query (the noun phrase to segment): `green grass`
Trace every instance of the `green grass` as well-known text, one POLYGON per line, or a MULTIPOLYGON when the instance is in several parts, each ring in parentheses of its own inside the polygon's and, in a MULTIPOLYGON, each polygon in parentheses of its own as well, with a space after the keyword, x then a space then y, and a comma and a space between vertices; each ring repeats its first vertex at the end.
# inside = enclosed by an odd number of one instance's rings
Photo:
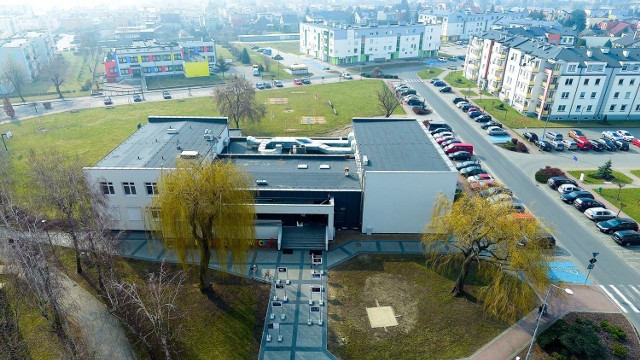
POLYGON ((168 88, 176 87, 203 86, 211 86, 224 82, 220 75, 216 75, 209 77, 205 77, 187 78, 181 75, 176 76, 171 76, 149 77, 146 80, 147 88, 150 90, 168 88))
POLYGON ((640 170, 631 170, 630 172, 637 177, 639 177, 640 179, 640 170))
POLYGON ((425 69, 418 72, 418 76, 422 79, 429 79, 440 76, 444 71, 444 69, 436 68, 432 68, 428 69, 425 69))
POLYGON ((218 59, 233 59, 234 63, 238 63, 237 59, 234 57, 228 49, 218 44, 216 46, 216 55, 218 59))
POLYGON ((471 90, 460 90, 460 93, 465 96, 468 97, 474 97, 479 95, 475 92, 471 90))
POLYGON ((622 211, 638 222, 640 222, 640 188, 625 188, 621 189, 613 188, 602 189, 602 193, 601 195, 615 206, 619 207, 621 202, 618 198, 618 192, 620 195, 619 197, 626 206, 622 211))
MULTIPOLYGON (((280 71, 278 71, 278 62, 272 59, 269 71, 264 71, 261 74, 264 79, 270 79, 272 75, 276 79, 280 78, 282 80, 291 79, 302 76, 294 76, 289 73, 285 71, 286 66, 280 64, 280 71)), ((265 63, 266 59, 271 57, 262 54, 250 49, 250 46, 242 44, 235 43, 231 45, 242 51, 243 48, 246 48, 250 57, 252 64, 262 64, 265 69, 266 70, 265 63)), ((244 64, 241 66, 253 66, 244 64)))
MULTIPOLYGON (((604 181, 595 177, 597 170, 572 170, 568 172, 574 177, 579 179, 581 173, 585 174, 584 184, 604 184, 604 181)), ((633 182, 633 180, 624 174, 617 171, 613 171, 613 175, 614 179, 611 181, 615 184, 621 183, 622 184, 629 184, 633 182)))
MULTIPOLYGON (((78 157, 83 165, 92 166, 133 133, 137 124, 145 124, 148 116, 152 115, 217 116, 219 112, 209 97, 155 102, 148 102, 105 108, 83 109, 76 113, 66 112, 0 125, 0 134, 11 130, 14 136, 7 143, 15 166, 14 173, 21 184, 24 180, 29 151, 43 152, 53 147, 63 153, 78 157)), ((366 80, 318 85, 289 87, 276 90, 261 91, 257 93, 258 101, 267 103, 269 98, 288 98, 289 105, 267 105, 267 113, 264 119, 258 123, 240 124, 245 134, 259 136, 285 135, 306 136, 326 135, 337 129, 350 125, 352 117, 369 117, 382 115, 375 105, 376 101, 376 93, 382 82, 378 80, 366 80), (324 116, 327 123, 310 125, 300 124, 303 116, 324 116), (338 112, 336 117, 327 101, 331 101, 338 112)), ((397 107, 395 114, 404 114, 402 107, 397 107)))
POLYGON ((478 87, 478 85, 467 79, 462 75, 462 71, 452 71, 446 76, 445 76, 444 80, 453 87, 460 88, 474 89, 478 87))
POLYGON ((329 271, 328 305, 329 349, 340 359, 403 359, 422 358, 457 359, 467 357, 503 331, 508 325, 492 319, 484 314, 482 306, 472 299, 478 285, 471 275, 465 288, 471 295, 467 298, 452 296, 450 292, 456 276, 444 276, 426 268, 423 256, 373 255, 362 255, 329 271), (367 307, 376 307, 376 301, 382 306, 391 306, 398 317, 398 327, 371 329, 366 310, 367 307))
MULTIPOLYGON (((263 42, 254 44, 262 48, 272 48, 279 51, 297 55, 301 55, 303 54, 300 50, 300 45, 299 41, 278 41, 276 42, 263 42)), ((273 55, 277 54, 277 51, 273 54, 273 55)))
MULTIPOLYGON (((499 99, 493 98, 491 99, 474 99, 475 102, 496 119, 511 128, 523 128, 527 127, 531 128, 540 127, 544 127, 544 121, 538 120, 534 118, 523 115, 511 107, 503 103, 499 99), (502 105, 507 110, 501 110, 498 106, 502 105), (505 117, 505 112, 506 111, 506 120, 505 117)), ((549 121, 548 127, 561 127, 558 125, 549 121)))

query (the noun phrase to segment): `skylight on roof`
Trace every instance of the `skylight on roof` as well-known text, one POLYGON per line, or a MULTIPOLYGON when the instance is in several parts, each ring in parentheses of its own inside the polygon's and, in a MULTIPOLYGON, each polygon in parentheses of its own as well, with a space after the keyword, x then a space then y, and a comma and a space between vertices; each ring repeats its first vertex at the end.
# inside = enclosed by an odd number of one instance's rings
POLYGON ((296 167, 299 169, 308 169, 308 165, 306 164, 300 164, 296 167))

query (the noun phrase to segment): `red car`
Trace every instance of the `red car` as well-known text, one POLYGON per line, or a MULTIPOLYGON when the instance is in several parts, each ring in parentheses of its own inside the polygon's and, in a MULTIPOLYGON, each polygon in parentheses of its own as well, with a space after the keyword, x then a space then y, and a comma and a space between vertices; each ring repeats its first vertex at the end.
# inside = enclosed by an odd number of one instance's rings
POLYGON ((440 144, 446 141, 451 140, 456 138, 453 136, 444 136, 446 137, 441 137, 436 139, 437 144, 440 144))
POLYGON ((302 81, 299 79, 294 79, 293 81, 294 85, 303 85, 302 81))
POLYGON ((640 139, 632 139, 631 142, 633 144, 639 147, 640 147, 640 139))

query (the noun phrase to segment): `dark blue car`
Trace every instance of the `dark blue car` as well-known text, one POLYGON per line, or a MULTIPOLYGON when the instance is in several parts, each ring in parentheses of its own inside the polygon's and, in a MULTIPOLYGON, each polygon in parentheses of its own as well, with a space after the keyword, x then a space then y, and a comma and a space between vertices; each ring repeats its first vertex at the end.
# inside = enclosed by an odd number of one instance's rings
POLYGON ((437 87, 442 87, 446 86, 446 83, 442 81, 437 81, 433 82, 433 85, 437 87))
POLYGON ((470 118, 474 118, 482 115, 482 112, 478 111, 472 111, 468 113, 468 115, 470 118))

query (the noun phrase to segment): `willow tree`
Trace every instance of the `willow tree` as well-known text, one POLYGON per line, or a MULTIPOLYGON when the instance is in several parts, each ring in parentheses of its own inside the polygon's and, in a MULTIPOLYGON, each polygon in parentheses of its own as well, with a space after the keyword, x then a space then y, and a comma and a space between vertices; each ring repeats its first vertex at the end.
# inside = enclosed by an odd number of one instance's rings
POLYGON ((217 160, 213 162, 206 161, 198 163, 191 161, 179 161, 175 169, 165 171, 161 176, 158 185, 159 194, 152 200, 152 209, 157 209, 157 219, 150 219, 152 228, 163 237, 165 243, 175 249, 180 261, 186 265, 189 260, 189 249, 196 247, 199 254, 199 279, 201 291, 206 292, 210 287, 208 272, 212 249, 217 259, 225 268, 229 253, 234 264, 241 263, 252 244, 255 237, 254 221, 255 217, 254 198, 250 176, 236 167, 229 161, 217 160))
POLYGON ((475 265, 477 275, 489 283, 478 290, 478 298, 482 300, 485 310, 499 319, 513 321, 519 315, 534 307, 536 298, 534 288, 542 289, 548 284, 545 241, 541 239, 542 225, 532 217, 522 217, 514 214, 508 203, 493 205, 483 198, 463 196, 453 204, 441 194, 437 200, 430 223, 426 226, 422 238, 427 250, 426 254, 429 266, 442 271, 459 272, 451 293, 455 296, 463 295, 465 284, 472 266, 475 265))

